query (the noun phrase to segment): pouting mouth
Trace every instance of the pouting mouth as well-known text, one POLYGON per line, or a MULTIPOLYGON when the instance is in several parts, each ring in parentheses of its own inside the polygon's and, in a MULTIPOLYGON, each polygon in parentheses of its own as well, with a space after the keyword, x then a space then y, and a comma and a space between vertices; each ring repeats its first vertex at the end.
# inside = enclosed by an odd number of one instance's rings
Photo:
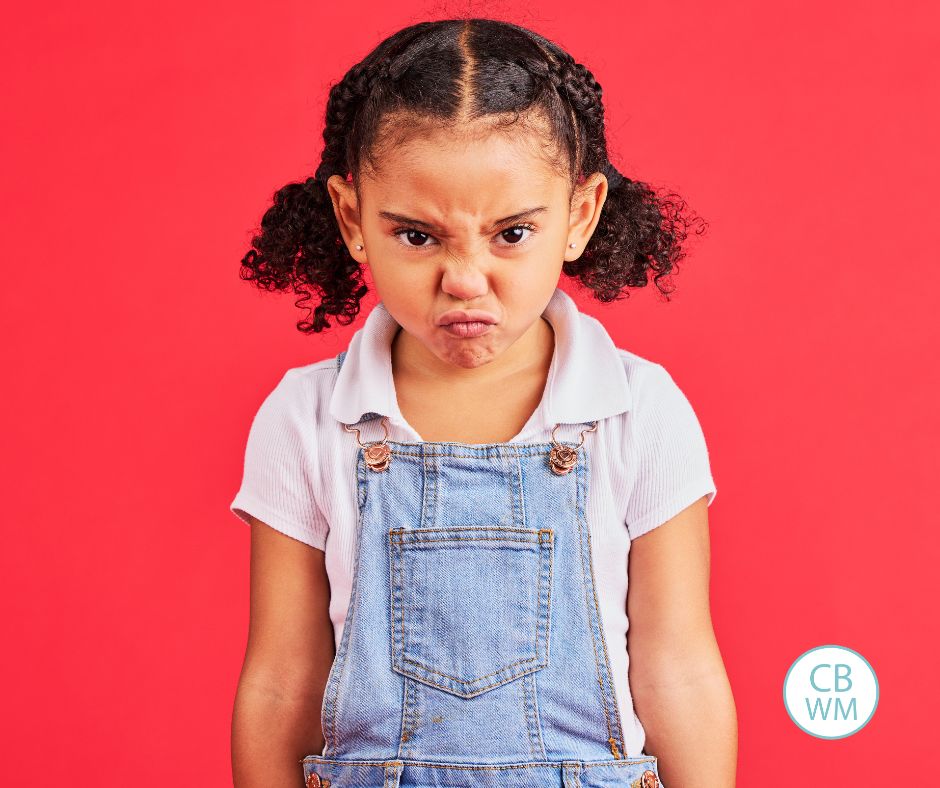
POLYGON ((459 322, 479 322, 489 324, 495 324, 497 321, 493 314, 480 310, 452 310, 445 313, 438 319, 437 324, 440 326, 444 326, 459 322))

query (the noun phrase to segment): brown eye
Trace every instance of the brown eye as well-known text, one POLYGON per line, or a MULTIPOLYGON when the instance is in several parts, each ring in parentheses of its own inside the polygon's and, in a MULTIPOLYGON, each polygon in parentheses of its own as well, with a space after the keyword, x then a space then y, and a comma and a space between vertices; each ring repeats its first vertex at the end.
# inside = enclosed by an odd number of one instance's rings
POLYGON ((521 245, 526 242, 534 231, 533 225, 524 224, 509 228, 501 232, 500 235, 510 245, 521 245), (526 236, 523 236, 522 233, 530 233, 526 236))
POLYGON ((420 248, 426 244, 422 243, 431 236, 414 229, 406 229, 396 232, 396 235, 406 234, 408 241, 406 245, 420 248), (418 241, 418 243, 411 243, 411 241, 418 241))

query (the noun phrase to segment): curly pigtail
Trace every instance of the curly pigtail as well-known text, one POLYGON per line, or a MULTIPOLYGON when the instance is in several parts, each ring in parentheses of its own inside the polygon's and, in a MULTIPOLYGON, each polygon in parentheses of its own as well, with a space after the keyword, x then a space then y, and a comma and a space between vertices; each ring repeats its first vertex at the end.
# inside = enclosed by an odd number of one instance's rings
POLYGON ((326 183, 334 174, 357 182, 365 167, 375 171, 389 147, 426 122, 439 128, 460 127, 479 118, 492 117, 512 124, 523 116, 536 114, 548 121, 548 135, 568 161, 556 164, 573 187, 596 171, 606 174, 609 189, 598 225, 578 260, 564 262, 562 271, 590 289, 597 300, 611 302, 652 281, 666 298, 691 224, 705 225, 698 217, 685 215, 685 203, 675 194, 658 195, 647 183, 624 177, 610 161, 607 148, 602 87, 587 68, 554 43, 525 28, 507 22, 472 18, 417 23, 403 29, 383 41, 330 90, 323 133, 324 149, 315 176, 279 189, 242 261, 241 277, 266 290, 291 291, 300 296, 295 305, 312 310, 312 319, 298 322, 296 327, 307 334, 330 328, 329 315, 345 326, 354 320, 367 289, 362 268, 349 252, 339 230, 326 183))

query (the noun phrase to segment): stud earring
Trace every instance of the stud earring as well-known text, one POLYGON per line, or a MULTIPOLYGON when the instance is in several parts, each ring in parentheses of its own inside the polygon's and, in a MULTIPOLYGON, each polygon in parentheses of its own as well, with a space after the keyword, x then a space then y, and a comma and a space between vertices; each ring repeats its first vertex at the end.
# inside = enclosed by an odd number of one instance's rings
POLYGON ((574 248, 578 245, 575 243, 571 243, 568 245, 572 248, 574 248))
POLYGON ((356 247, 357 250, 362 250, 364 246, 357 244, 356 247))

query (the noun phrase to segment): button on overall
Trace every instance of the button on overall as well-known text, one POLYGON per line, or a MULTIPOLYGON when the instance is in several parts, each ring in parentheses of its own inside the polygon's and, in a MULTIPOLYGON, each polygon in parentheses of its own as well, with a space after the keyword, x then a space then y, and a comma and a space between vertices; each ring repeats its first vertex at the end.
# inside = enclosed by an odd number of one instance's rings
POLYGON ((388 440, 379 413, 354 425, 360 445, 356 467, 351 468, 359 514, 352 590, 341 640, 326 685, 321 717, 324 752, 302 759, 307 785, 340 788, 546 788, 659 787, 655 757, 624 758, 622 728, 611 675, 608 650, 601 627, 585 510, 591 443, 584 440, 598 423, 560 425, 541 443, 396 442, 388 440))

